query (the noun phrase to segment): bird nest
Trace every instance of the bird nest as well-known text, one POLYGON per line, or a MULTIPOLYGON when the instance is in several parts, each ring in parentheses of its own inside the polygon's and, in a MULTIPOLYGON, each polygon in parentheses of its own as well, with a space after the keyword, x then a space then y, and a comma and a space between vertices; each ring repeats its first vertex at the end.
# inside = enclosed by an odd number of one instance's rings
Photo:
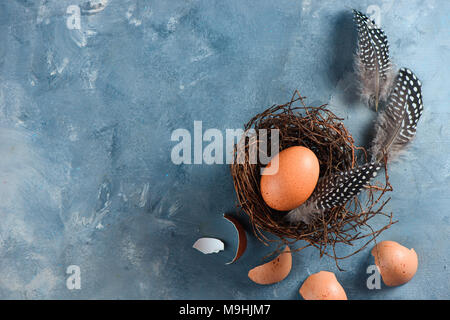
POLYGON ((289 103, 273 106, 252 118, 245 126, 245 132, 254 131, 253 140, 248 134, 244 134, 241 140, 234 148, 234 163, 230 166, 239 205, 249 217, 254 233, 258 239, 267 245, 271 242, 278 242, 278 247, 272 254, 279 252, 284 245, 289 245, 292 251, 298 251, 311 246, 320 251, 320 258, 324 255, 334 258, 339 269, 338 260, 347 258, 361 251, 382 232, 394 224, 392 214, 383 213, 383 208, 390 199, 383 196, 392 190, 387 171, 387 166, 385 166, 384 183, 379 182, 365 186, 362 192, 366 197, 354 197, 345 204, 326 211, 309 224, 304 223, 292 224, 284 218, 287 212, 281 212, 270 208, 264 201, 260 192, 260 171, 265 166, 258 161, 249 161, 249 149, 256 147, 259 152, 266 152, 270 143, 270 133, 264 137, 266 146, 262 148, 262 139, 259 133, 261 129, 266 129, 268 133, 272 129, 279 129, 279 151, 292 146, 304 146, 312 150, 317 156, 320 166, 320 177, 353 168, 359 162, 368 160, 365 148, 355 146, 354 140, 340 119, 324 105, 318 107, 306 106, 304 98, 297 90, 289 103), (344 256, 337 256, 336 247, 340 244, 352 246, 351 253, 344 256), (385 218, 381 227, 373 228, 368 222, 378 215, 385 218), (295 245, 300 239, 304 241, 299 247, 295 245), (267 232, 277 237, 269 237, 267 232), (243 160, 237 161, 244 154, 243 160))

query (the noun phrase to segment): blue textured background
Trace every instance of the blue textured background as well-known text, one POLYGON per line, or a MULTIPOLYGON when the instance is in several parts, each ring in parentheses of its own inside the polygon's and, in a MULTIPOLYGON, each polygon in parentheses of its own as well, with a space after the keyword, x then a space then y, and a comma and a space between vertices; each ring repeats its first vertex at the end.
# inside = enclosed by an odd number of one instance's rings
POLYGON ((450 3, 444 0, 380 1, 207 0, 203 1, 75 0, 7 0, 0 3, 0 219, 0 298, 136 298, 299 299, 298 289, 308 274, 324 270, 334 271, 351 299, 450 299, 449 253, 450 121, 448 72, 450 68, 450 3), (236 240, 233 226, 221 217, 223 213, 234 211, 236 200, 228 165, 175 165, 170 162, 171 132, 178 128, 192 129, 194 120, 203 120, 203 128, 240 128, 254 115, 272 104, 286 102, 297 87, 314 104, 329 103, 332 110, 343 118, 359 144, 365 145, 375 114, 359 102, 354 93, 352 65, 356 37, 350 9, 354 7, 364 12, 372 11, 373 5, 380 10, 382 25, 391 43, 391 55, 398 66, 410 67, 422 81, 425 111, 419 124, 417 138, 406 156, 389 168, 395 192, 386 210, 391 211, 400 222, 381 235, 380 239, 397 241, 416 250, 419 257, 419 269, 412 281, 401 287, 370 291, 366 287, 366 267, 373 263, 369 248, 342 263, 347 272, 338 272, 331 258, 319 258, 317 251, 309 248, 294 256, 293 269, 286 281, 270 286, 259 286, 248 281, 247 272, 274 248, 265 247, 251 236, 246 254, 234 265, 224 265, 234 254, 236 240), (226 250, 216 255, 203 255, 190 247, 201 236, 218 237, 226 242, 226 250), (80 265, 82 290, 67 290, 65 269, 70 265, 80 265), (66 25, 68 5, 78 5, 81 9, 81 30, 69 30, 66 25))

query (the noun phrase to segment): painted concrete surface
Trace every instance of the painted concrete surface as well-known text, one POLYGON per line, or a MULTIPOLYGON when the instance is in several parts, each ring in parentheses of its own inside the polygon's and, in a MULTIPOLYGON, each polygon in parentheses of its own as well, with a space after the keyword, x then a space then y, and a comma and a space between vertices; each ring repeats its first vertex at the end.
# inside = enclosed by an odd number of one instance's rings
MULTIPOLYGON (((450 119, 447 73, 450 68, 449 1, 324 1, 260 0, 256 1, 136 0, 9 0, 0 3, 0 265, 0 299, 299 299, 298 289, 309 274, 324 270, 334 271, 350 299, 450 299, 449 255, 450 119), (234 265, 224 265, 233 257, 236 244, 234 227, 222 217, 224 212, 235 212, 236 199, 228 165, 176 165, 171 162, 172 132, 180 127, 193 131, 194 120, 202 121, 203 129, 237 129, 271 104, 288 102, 293 91, 298 88, 313 105, 328 103, 333 111, 341 117, 359 144, 366 145, 376 114, 360 103, 355 95, 352 70, 356 36, 350 8, 356 8, 377 18, 390 40, 392 58, 397 65, 411 68, 422 81, 425 111, 419 124, 417 138, 407 154, 389 169, 395 191, 387 208, 400 221, 380 236, 380 240, 393 240, 415 249, 419 257, 419 269, 412 281, 400 287, 368 290, 366 268, 373 263, 369 248, 341 263, 346 272, 339 272, 331 258, 319 258, 317 250, 307 249, 294 256, 292 273, 283 282, 269 286, 260 286, 248 281, 247 272, 272 250, 254 239, 244 214, 236 214, 249 230, 249 244, 245 255, 234 265), (190 248, 197 239, 205 236, 216 237, 225 241, 225 251, 210 256, 190 248), (68 266, 78 266, 82 288, 67 287, 68 266)), ((339 248, 338 254, 345 254, 349 248, 339 248)))

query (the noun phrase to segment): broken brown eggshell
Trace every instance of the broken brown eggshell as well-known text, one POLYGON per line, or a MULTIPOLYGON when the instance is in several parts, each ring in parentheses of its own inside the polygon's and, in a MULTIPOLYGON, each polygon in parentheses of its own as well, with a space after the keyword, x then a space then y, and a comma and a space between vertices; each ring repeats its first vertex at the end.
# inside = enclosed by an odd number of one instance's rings
POLYGON ((338 281, 334 273, 326 271, 320 271, 320 272, 310 275, 304 282, 299 290, 300 295, 306 300, 348 300, 345 291, 338 281))
POLYGON ((231 261, 225 264, 231 264, 235 262, 242 256, 246 249, 247 245, 247 239, 245 231, 241 224, 233 217, 227 214, 224 214, 224 218, 231 222, 235 228, 238 234, 238 248, 237 248, 235 256, 232 261, 231 261))
POLYGON ((418 265, 418 257, 414 249, 409 249, 394 241, 382 241, 373 248, 371 253, 375 259, 375 263, 381 275, 383 282, 388 286, 396 286, 404 284, 412 279, 417 271, 418 265))
POLYGON ((288 246, 286 246, 282 253, 273 260, 262 265, 258 266, 254 268, 249 271, 248 276, 252 281, 258 284, 267 285, 276 283, 281 281, 287 277, 291 270, 292 266, 292 255, 288 246))

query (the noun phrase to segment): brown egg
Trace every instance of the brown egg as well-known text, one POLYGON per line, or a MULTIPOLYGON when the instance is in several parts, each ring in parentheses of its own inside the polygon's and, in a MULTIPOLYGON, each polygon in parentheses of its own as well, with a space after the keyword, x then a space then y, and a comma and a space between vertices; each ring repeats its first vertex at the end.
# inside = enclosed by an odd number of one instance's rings
POLYGON ((418 258, 414 249, 409 249, 393 241, 382 241, 375 246, 371 252, 375 259, 375 263, 380 273, 384 283, 388 286, 396 286, 401 285, 411 280, 417 271, 418 265, 418 258))
POLYGON ((287 246, 280 255, 273 260, 269 262, 254 268, 249 271, 248 276, 250 279, 256 283, 264 285, 273 284, 279 282, 288 276, 290 272, 292 265, 292 255, 288 246, 287 246))
POLYGON ((260 183, 261 193, 264 200, 268 206, 276 210, 283 211, 291 210, 299 206, 307 200, 314 190, 318 180, 319 174, 319 163, 317 157, 310 149, 299 146, 295 146, 283 150, 272 159, 263 171, 260 183), (267 174, 277 168, 278 164, 278 169, 275 174, 267 174))
POLYGON ((347 300, 346 294, 343 288, 337 280, 335 274, 331 272, 325 271, 321 271, 311 275, 305 280, 299 291, 300 295, 306 300, 347 300))

